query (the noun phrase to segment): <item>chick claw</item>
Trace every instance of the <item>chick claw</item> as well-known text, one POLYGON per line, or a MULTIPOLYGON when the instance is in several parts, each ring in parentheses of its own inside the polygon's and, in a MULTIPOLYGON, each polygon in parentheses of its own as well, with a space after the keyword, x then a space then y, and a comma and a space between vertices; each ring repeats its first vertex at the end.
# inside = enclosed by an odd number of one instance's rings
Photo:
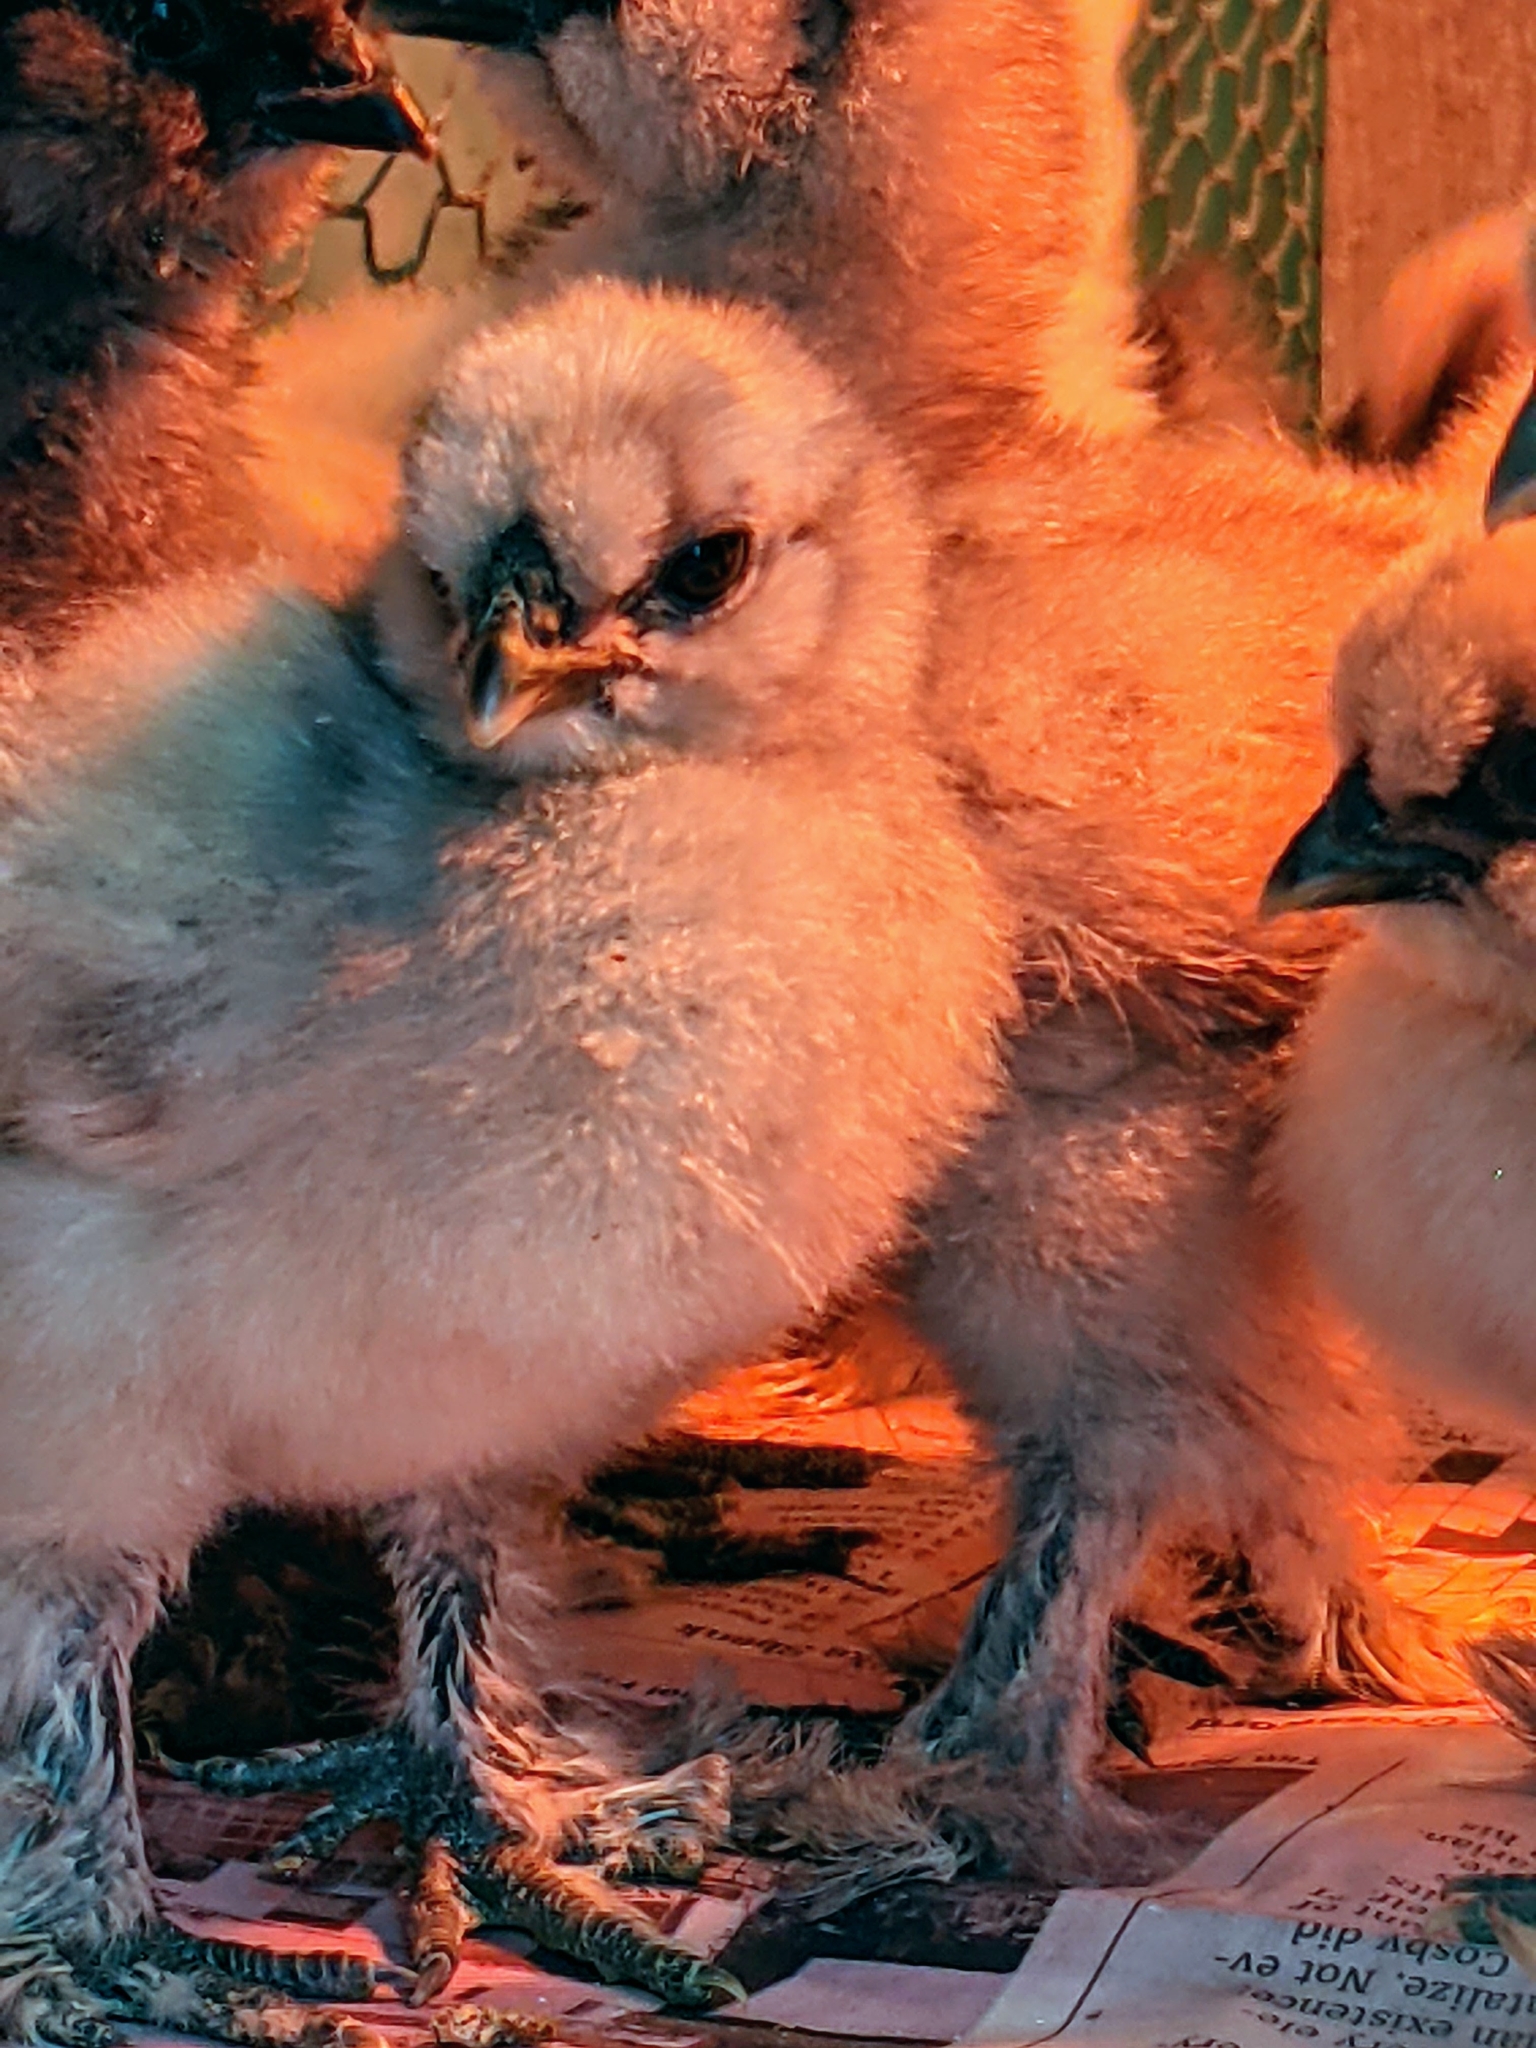
POLYGON ((0 1951, 0 1974, 26 1980, 21 2000, 28 2035, 63 2048, 109 2048, 120 2041, 123 2022, 167 2026, 251 2048, 387 2048, 382 2036, 364 2021, 326 2008, 294 2004, 293 1995, 364 2001, 375 1989, 371 1967, 355 1958, 329 1955, 281 1956, 265 1950, 203 1940, 162 1922, 93 1946, 42 1939, 0 1951))
POLYGON ((270 1854, 268 1868, 290 1878, 334 1853, 352 1832, 372 1819, 394 1820, 417 1864, 404 1917, 409 1958, 416 1975, 410 2002, 423 2005, 448 1987, 467 1932, 481 1924, 520 1927, 545 1946, 592 1965, 605 1980, 638 1984, 673 2005, 698 2009, 744 1995, 734 1977, 659 1934, 653 1924, 611 1889, 609 1880, 627 1877, 695 1881, 702 1872, 706 1847, 723 1835, 728 1810, 726 1766, 720 1758, 703 1758, 658 1778, 571 1788, 564 1838, 553 1852, 518 1838, 481 1797, 452 1751, 427 1748, 399 1726, 343 1741, 277 1752, 253 1759, 214 1758, 192 1765, 165 1763, 173 1774, 214 1792, 242 1797, 276 1790, 324 1790, 331 1798, 270 1854))
POLYGON ((1527 1975, 1536 1976, 1536 1875, 1477 1874, 1446 1881, 1441 1899, 1427 1919, 1425 1930, 1432 1938, 1499 1946, 1527 1975))
POLYGON ((552 2038, 556 2030, 553 2022, 547 2019, 492 2010, 474 2003, 444 2007, 431 2021, 431 2038, 438 2048, 527 2048, 552 2038))
POLYGON ((416 1976, 408 2001, 413 2005, 424 2005, 445 1989, 458 1962, 464 1936, 475 1926, 477 1916, 465 1898, 458 1863, 445 1840, 435 1835, 423 1847, 416 1883, 405 1910, 405 1929, 408 1955, 416 1976))

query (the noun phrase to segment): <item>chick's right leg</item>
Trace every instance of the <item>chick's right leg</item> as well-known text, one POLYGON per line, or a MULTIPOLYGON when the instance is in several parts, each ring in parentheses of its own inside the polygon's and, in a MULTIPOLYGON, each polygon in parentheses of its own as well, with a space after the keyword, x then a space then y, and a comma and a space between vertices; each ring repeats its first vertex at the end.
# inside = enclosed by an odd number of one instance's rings
POLYGON ((0 1553, 0 2039, 94 2048, 116 2040, 122 2020, 168 2026, 232 2041, 339 2041, 347 2025, 268 1996, 270 1986, 346 1998, 367 1997, 372 1985, 341 1958, 284 1959, 199 1940, 159 1919, 153 1901, 134 1791, 129 1695, 129 1659, 156 1612, 163 1574, 143 1558, 119 1554, 81 1557, 54 1543, 0 1553))
POLYGON ((364 1821, 383 1818, 396 1823, 417 1867, 406 1919, 416 2003, 425 2003, 447 1987, 465 1934, 477 1924, 520 1927, 548 1946, 592 1964, 605 1979, 636 1983, 679 2005, 703 2006, 738 1993, 734 1980, 661 1934, 612 1887, 616 1877, 693 1881, 729 1823, 729 1778, 723 1758, 705 1755, 659 1777, 638 1777, 557 1727, 539 1697, 534 1643, 543 1599, 523 1567, 533 1538, 525 1509, 500 1489, 465 1488, 398 1502, 382 1516, 386 1560, 396 1581, 402 1636, 399 1694, 387 1724, 362 1737, 251 1759, 212 1759, 177 1769, 208 1789, 239 1796, 279 1788, 324 1791, 328 1800, 272 1858, 274 1870, 288 1876, 329 1855, 364 1821))
POLYGON ((1354 1601, 1356 1546, 1347 1518, 1346 1458, 1364 1480, 1377 1457, 1376 1426, 1311 1332, 1308 1278, 1255 1191, 1269 1075, 1264 1047, 1175 1061, 1136 1044, 1118 1023, 1095 1041, 1089 1015, 1075 1010, 1014 1048, 1014 1090, 927 1218, 924 1247, 912 1267, 910 1305, 1014 1471, 1015 1519, 1007 1555, 977 1604, 956 1668, 922 1714, 918 1731, 932 1755, 1000 1758, 1021 1789, 1021 1815, 1047 1869, 1121 1857, 1119 1835, 1147 1827, 1105 1789, 1098 1767, 1104 1734, 1144 1747, 1122 1670, 1139 1662, 1197 1688, 1223 1681, 1230 1641, 1206 1626, 1212 1599, 1184 1556, 1246 1560, 1258 1617, 1252 1653, 1232 1641, 1233 1677, 1301 1681, 1340 1601, 1354 1601), (1159 1554, 1174 1568, 1146 1573, 1159 1554))
POLYGON ((152 1924, 153 1912, 134 1799, 127 1733, 127 1659, 153 1613, 157 1591, 154 1575, 135 1560, 102 1560, 86 1565, 49 1546, 11 1556, 0 1565, 0 2029, 8 2039, 91 2042, 111 2037, 110 2006, 89 1983, 88 1957, 152 1924))

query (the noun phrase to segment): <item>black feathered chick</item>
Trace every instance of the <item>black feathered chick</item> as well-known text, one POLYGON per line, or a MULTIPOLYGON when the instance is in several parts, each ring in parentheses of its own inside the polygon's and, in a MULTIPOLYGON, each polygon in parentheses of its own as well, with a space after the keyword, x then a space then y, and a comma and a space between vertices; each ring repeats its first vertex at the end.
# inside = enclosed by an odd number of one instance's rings
POLYGON ((341 0, 87 0, 79 6, 26 7, 0 0, 0 560, 5 561, 0 624, 44 642, 93 600, 227 554, 242 521, 241 454, 230 404, 247 378, 259 268, 315 217, 328 158, 315 144, 330 140, 390 148, 422 144, 422 122, 341 0))

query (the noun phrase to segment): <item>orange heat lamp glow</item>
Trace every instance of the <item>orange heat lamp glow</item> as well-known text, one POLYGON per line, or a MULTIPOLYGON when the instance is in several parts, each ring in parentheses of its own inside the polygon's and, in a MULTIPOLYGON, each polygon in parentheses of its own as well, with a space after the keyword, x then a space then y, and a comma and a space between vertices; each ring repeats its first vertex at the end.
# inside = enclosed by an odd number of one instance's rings
MULTIPOLYGON (((671 1409, 662 1427, 721 1439, 848 1447, 909 1463, 988 1463, 988 1445, 961 1410, 940 1363, 889 1307, 878 1302, 830 1322, 805 1344, 729 1372, 671 1409)), ((1454 1652, 1454 1645, 1504 1630, 1536 1632, 1536 1459, 1531 1464, 1531 1499, 1522 1507, 1524 1459, 1505 1465, 1494 1484, 1451 1489, 1426 1477, 1404 1484, 1392 1497, 1360 1505, 1386 1593, 1424 1627, 1426 1658, 1416 1654, 1415 1629, 1405 1629, 1394 1683, 1436 1705, 1477 1697, 1454 1652), (1532 1552, 1508 1547, 1530 1524, 1532 1552)))
POLYGON ((751 1439, 801 1445, 846 1446, 915 1462, 953 1462, 986 1455, 986 1447, 951 1393, 939 1361, 888 1307, 873 1303, 822 1328, 812 1347, 735 1369, 671 1409, 661 1427, 732 1440, 751 1439))

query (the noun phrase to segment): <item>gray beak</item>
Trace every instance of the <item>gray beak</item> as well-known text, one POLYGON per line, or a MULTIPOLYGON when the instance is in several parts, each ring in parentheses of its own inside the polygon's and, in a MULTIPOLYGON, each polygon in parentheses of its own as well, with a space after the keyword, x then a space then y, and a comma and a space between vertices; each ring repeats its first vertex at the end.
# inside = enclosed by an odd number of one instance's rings
POLYGON ((268 132, 290 142, 398 153, 405 150, 429 159, 434 153, 426 119, 405 86, 393 77, 379 75, 371 79, 334 87, 316 87, 266 99, 260 105, 261 122, 268 132))
POLYGON ((1498 526, 1536 514, 1536 386, 1511 425, 1490 479, 1485 504, 1485 523, 1490 532, 1498 526))
POLYGON ((1358 760, 1341 774, 1322 805, 1287 845, 1267 880, 1260 904, 1260 916, 1271 917, 1286 912, 1388 902, 1458 902, 1480 878, 1481 868, 1466 853, 1428 838, 1415 838, 1399 830, 1372 793, 1365 763, 1358 760))

